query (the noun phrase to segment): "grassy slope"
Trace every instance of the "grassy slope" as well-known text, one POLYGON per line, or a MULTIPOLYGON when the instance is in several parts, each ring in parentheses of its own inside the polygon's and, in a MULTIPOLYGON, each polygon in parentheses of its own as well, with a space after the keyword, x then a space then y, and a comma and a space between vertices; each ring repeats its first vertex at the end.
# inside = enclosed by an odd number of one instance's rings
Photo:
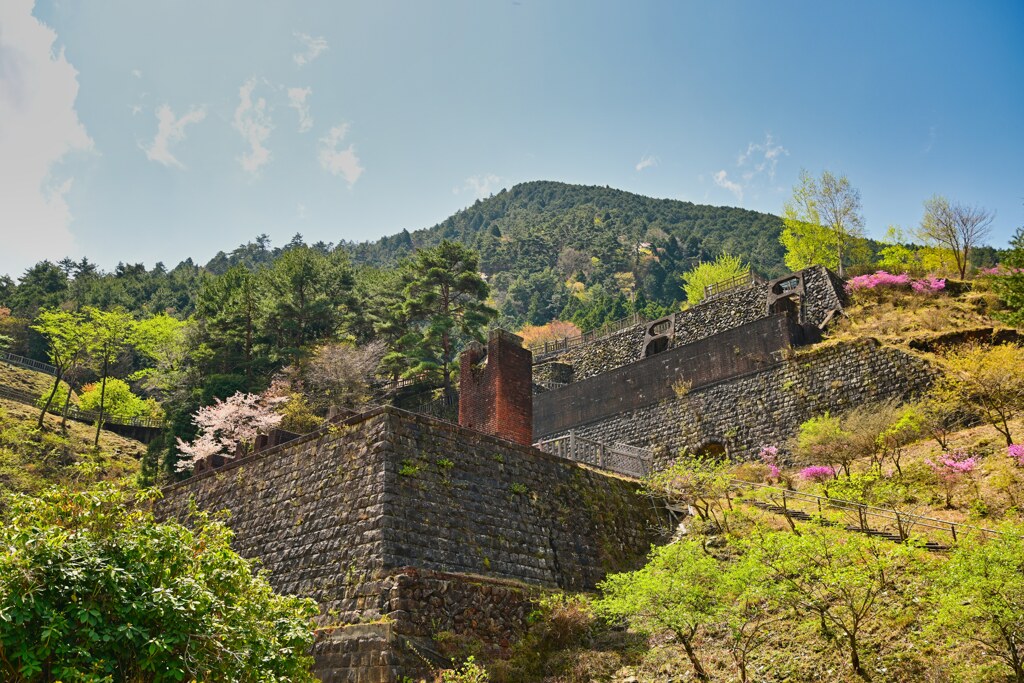
MULTIPOLYGON (((490 668, 496 681, 539 681, 563 683, 646 681, 663 683, 695 680, 683 650, 665 637, 646 640, 634 634, 606 627, 590 617, 562 609, 550 612, 533 629, 510 662, 494 662, 490 668)), ((983 425, 962 430, 950 438, 949 448, 963 447, 980 457, 977 471, 954 492, 952 507, 947 508, 940 488, 932 481, 927 461, 941 454, 939 445, 927 437, 910 446, 902 460, 903 471, 915 483, 908 507, 916 514, 959 523, 988 527, 1005 520, 1024 522, 1024 468, 1016 467, 1006 453, 1002 436, 991 426, 983 425)), ((944 643, 941 635, 922 633, 919 627, 928 608, 923 601, 881 609, 864 630, 862 659, 875 681, 1002 681, 1002 670, 979 658, 978 649, 967 643, 944 643)), ((847 309, 848 317, 832 332, 833 339, 850 339, 869 336, 907 350, 909 340, 972 328, 1000 326, 989 316, 999 305, 982 284, 976 291, 956 296, 929 297, 907 293, 863 297, 847 309)), ((751 681, 832 681, 851 683, 863 681, 851 671, 845 650, 820 638, 818 625, 804 615, 779 613, 767 644, 751 657, 751 681)), ((714 681, 738 681, 723 633, 708 633, 697 640, 702 659, 714 681)), ((738 526, 755 523, 779 530, 789 529, 782 517, 737 503, 738 526)), ((821 489, 794 476, 801 466, 796 464, 785 473, 798 490, 819 494, 821 489)), ((1012 424, 1017 440, 1024 440, 1024 419, 1012 424)), ((949 544, 949 533, 930 531, 936 540, 949 544)), ((854 471, 868 471, 870 462, 855 463, 854 471)), ((941 563, 941 556, 929 556, 929 562, 941 563)))
MULTIPOLYGON (((62 434, 59 427, 60 417, 46 415, 43 431, 37 429, 38 410, 28 405, 0 399, 0 492, 9 491, 33 492, 54 484, 83 485, 98 480, 133 478, 139 470, 139 460, 146 450, 145 444, 107 431, 101 433, 99 450, 93 447, 94 427, 68 420, 67 434, 62 434)), ((52 388, 52 379, 48 375, 0 363, 0 384, 40 394, 52 388)))

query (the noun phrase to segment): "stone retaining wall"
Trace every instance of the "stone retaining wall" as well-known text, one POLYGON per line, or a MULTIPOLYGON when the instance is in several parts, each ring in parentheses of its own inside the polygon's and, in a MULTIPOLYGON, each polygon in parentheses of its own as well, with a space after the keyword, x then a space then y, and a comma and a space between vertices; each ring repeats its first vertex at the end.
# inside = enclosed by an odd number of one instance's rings
POLYGON ((788 440, 807 419, 831 411, 834 415, 857 406, 887 400, 905 400, 924 392, 935 377, 935 371, 921 358, 891 347, 884 347, 874 340, 863 340, 801 351, 769 368, 716 383, 638 410, 627 411, 606 419, 574 427, 580 436, 604 442, 621 442, 652 447, 661 453, 661 464, 684 448, 693 452, 712 444, 721 444, 734 458, 752 459, 763 444, 777 445, 785 455, 788 440))
MULTIPOLYGON (((166 489, 157 509, 158 517, 186 519, 192 501, 202 510, 229 510, 236 551, 262 562, 276 591, 315 598, 322 609, 317 622, 324 627, 386 619, 402 637, 426 637, 435 628, 470 631, 499 643, 508 639, 525 617, 527 594, 507 581, 518 581, 541 588, 590 589, 609 572, 639 567, 652 543, 662 540, 666 518, 648 497, 637 495, 638 483, 606 475, 533 449, 394 408, 381 408, 331 426, 314 435, 233 462, 166 489)), ((352 638, 317 646, 319 672, 337 658, 348 673, 327 676, 327 680, 376 681, 394 668, 407 667, 389 659, 391 652, 352 638)))

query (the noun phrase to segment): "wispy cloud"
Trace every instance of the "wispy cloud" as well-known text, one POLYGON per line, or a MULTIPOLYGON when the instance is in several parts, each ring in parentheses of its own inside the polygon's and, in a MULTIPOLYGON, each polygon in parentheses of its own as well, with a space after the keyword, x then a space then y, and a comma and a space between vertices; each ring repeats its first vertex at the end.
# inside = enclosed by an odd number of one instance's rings
POLYGON ((324 37, 315 37, 295 31, 294 35, 305 48, 303 52, 294 53, 292 57, 295 64, 300 67, 304 66, 312 62, 321 54, 329 48, 327 41, 324 37))
POLYGON ((288 106, 296 110, 298 117, 298 132, 308 132, 313 127, 313 122, 308 101, 307 101, 312 92, 310 87, 304 88, 287 88, 287 94, 289 102, 288 106))
POLYGON ((930 153, 933 147, 937 137, 937 125, 933 125, 929 127, 927 139, 923 151, 926 154, 930 153))
POLYGON ((171 147, 185 140, 185 130, 187 126, 200 122, 206 117, 205 107, 194 107, 180 117, 176 117, 169 105, 165 104, 159 107, 156 112, 158 123, 158 129, 153 141, 147 146, 142 146, 148 159, 162 164, 169 167, 186 168, 172 153, 171 147))
POLYGON ((491 196, 499 187, 502 181, 499 176, 492 174, 482 174, 466 178, 462 185, 453 188, 453 194, 460 194, 464 192, 468 192, 476 198, 481 199, 491 196))
POLYGON ((239 90, 240 102, 234 113, 233 126, 241 135, 249 147, 249 151, 238 158, 242 167, 247 173, 254 174, 270 161, 271 151, 264 146, 273 128, 266 101, 264 97, 252 98, 257 84, 255 77, 242 85, 239 90))
POLYGON ((131 75, 138 79, 141 79, 143 74, 142 74, 141 70, 137 69, 133 69, 131 72, 131 75))
POLYGON ((60 258, 71 253, 74 241, 70 228, 72 215, 67 199, 73 179, 57 165, 76 152, 93 150, 94 144, 78 117, 75 102, 79 87, 76 68, 68 62, 63 48, 58 47, 56 32, 33 17, 31 0, 2 0, 0 4, 0 125, 5 134, 0 134, 0 221, 5 242, 0 252, 0 274, 19 275, 21 269, 43 258, 60 258))
POLYGON ((737 161, 737 167, 749 166, 753 171, 748 171, 750 179, 756 174, 766 172, 770 180, 774 180, 777 165, 781 156, 788 156, 789 152, 782 145, 777 143, 770 133, 766 133, 764 143, 749 143, 746 151, 740 154, 737 161))
POLYGON ((635 168, 637 172, 644 171, 642 170, 658 165, 658 159, 650 155, 644 155, 636 165, 635 168))
POLYGON ((349 123, 343 123, 330 129, 329 133, 318 140, 318 158, 322 167, 333 175, 340 175, 344 177, 351 188, 362 174, 364 170, 352 144, 343 149, 341 145, 348 133, 350 128, 349 123))
POLYGON ((733 181, 728 178, 727 170, 720 170, 713 174, 714 181, 717 185, 730 191, 736 196, 738 200, 742 200, 743 196, 743 188, 740 184, 733 181))

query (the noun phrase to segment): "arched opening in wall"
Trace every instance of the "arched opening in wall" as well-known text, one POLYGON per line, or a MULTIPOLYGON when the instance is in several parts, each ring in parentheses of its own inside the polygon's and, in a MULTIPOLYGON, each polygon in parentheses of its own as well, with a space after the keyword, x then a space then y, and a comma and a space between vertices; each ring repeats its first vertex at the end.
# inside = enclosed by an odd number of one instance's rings
POLYGON ((772 287, 772 293, 777 296, 782 295, 799 287, 801 283, 801 279, 798 275, 793 277, 776 282, 772 287))
POLYGON ((792 295, 787 297, 783 297, 773 301, 769 307, 769 314, 772 315, 784 313, 790 316, 791 320, 800 321, 800 297, 797 295, 792 295))
POLYGON ((727 454, 724 444, 714 441, 710 441, 705 444, 696 450, 695 454, 702 457, 719 458, 724 458, 727 454))
POLYGON ((669 337, 659 337, 651 340, 646 346, 644 352, 644 359, 667 350, 669 345, 669 337))
POLYGON ((669 333, 673 322, 672 318, 664 318, 653 322, 649 326, 647 332, 647 336, 655 336, 669 333))

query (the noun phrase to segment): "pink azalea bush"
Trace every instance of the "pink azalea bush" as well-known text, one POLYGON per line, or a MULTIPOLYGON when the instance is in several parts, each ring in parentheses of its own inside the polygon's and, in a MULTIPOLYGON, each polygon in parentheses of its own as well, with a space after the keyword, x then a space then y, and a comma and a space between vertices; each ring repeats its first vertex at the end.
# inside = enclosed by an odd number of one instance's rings
POLYGON ((936 462, 929 459, 925 461, 935 474, 944 490, 946 506, 952 508, 952 497, 956 490, 965 480, 970 478, 977 466, 977 458, 961 447, 941 456, 936 462))
POLYGON ((1018 444, 1013 444, 1007 447, 1007 452, 1010 457, 1016 460, 1018 465, 1024 467, 1024 445, 1018 444))
POLYGON ((771 481, 778 481, 781 477, 781 472, 778 463, 778 448, 773 445, 763 445, 758 454, 760 459, 768 468, 767 480, 771 481))
POLYGON ((836 474, 834 468, 827 466, 810 466, 800 471, 799 476, 806 480, 821 483, 835 478, 836 474))
POLYGON ((846 285, 846 289, 849 293, 885 289, 905 289, 909 286, 915 292, 928 294, 943 291, 946 286, 946 279, 932 276, 918 280, 912 280, 908 273, 894 274, 880 270, 874 273, 858 276, 850 279, 846 285))
POLYGON ((911 284, 912 289, 916 292, 923 293, 933 293, 941 291, 945 289, 946 283, 945 279, 930 276, 920 280, 914 280, 911 284))
POLYGON ((847 291, 851 292, 881 288, 901 288, 910 285, 910 276, 906 273, 902 273, 897 275, 889 273, 883 270, 880 270, 875 273, 862 275, 852 278, 847 282, 846 287, 847 291))
POLYGON ((984 268, 979 270, 979 273, 984 276, 1006 276, 1024 273, 1024 268, 1005 266, 1007 265, 999 264, 997 266, 989 268, 984 268))

